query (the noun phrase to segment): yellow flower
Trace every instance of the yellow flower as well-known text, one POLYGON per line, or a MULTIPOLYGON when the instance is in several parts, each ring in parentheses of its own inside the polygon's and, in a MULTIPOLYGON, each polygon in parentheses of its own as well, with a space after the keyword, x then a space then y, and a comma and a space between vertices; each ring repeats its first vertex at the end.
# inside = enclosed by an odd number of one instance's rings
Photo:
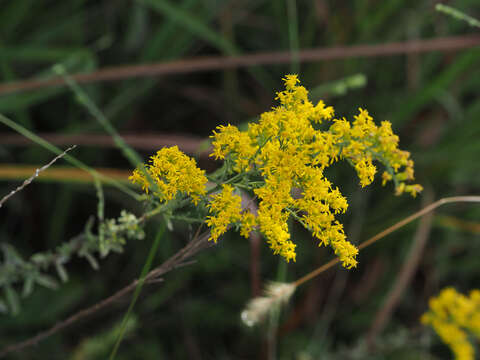
POLYGON ((345 119, 341 120, 334 120, 334 124, 330 129, 338 139, 339 149, 341 153, 341 158, 345 158, 351 161, 355 166, 362 188, 372 182, 376 171, 375 167, 372 163, 373 158, 379 161, 391 170, 382 176, 382 185, 391 180, 395 180, 396 186, 396 194, 399 195, 405 192, 409 193, 415 197, 417 193, 422 191, 422 187, 417 184, 407 186, 406 181, 414 180, 413 161, 409 159, 410 155, 409 152, 398 149, 399 137, 393 134, 390 121, 382 121, 380 127, 376 126, 367 110, 359 108, 359 114, 354 117, 355 119, 351 126, 345 119))
POLYGON ((244 211, 242 214, 240 235, 246 238, 248 238, 251 232, 257 224, 256 217, 252 213, 248 211, 244 211))
POLYGON ((156 194, 161 201, 170 201, 180 192, 189 195, 196 206, 201 196, 206 194, 206 190, 205 186, 207 182, 205 172, 197 167, 195 160, 189 157, 179 150, 177 146, 167 148, 163 148, 150 158, 150 163, 145 165, 145 170, 149 175, 147 176, 139 169, 135 169, 129 179, 132 183, 137 183, 141 185, 143 190, 148 194, 149 190, 152 186, 148 178, 148 176, 154 181, 155 196, 156 194))
POLYGON ((364 187, 372 183, 374 179, 374 176, 376 172, 376 168, 372 163, 371 159, 365 158, 355 163, 355 168, 359 177, 361 186, 364 187))
MULTIPOLYGON (((225 160, 226 165, 211 178, 216 180, 232 176, 219 192, 207 199, 205 195, 207 179, 194 160, 182 153, 176 146, 159 150, 144 168, 136 169, 129 178, 134 183, 140 184, 145 193, 153 192, 163 203, 172 200, 179 194, 188 195, 196 206, 202 197, 207 203, 209 214, 205 220, 211 231, 211 240, 215 241, 231 227, 239 229, 241 236, 248 237, 251 231, 257 229, 263 234, 274 253, 282 256, 288 261, 296 259, 295 246, 291 238, 287 222, 291 216, 308 229, 321 245, 330 247, 346 268, 356 267, 358 249, 347 239, 342 225, 335 216, 346 212, 349 203, 337 187, 333 186, 324 174, 324 170, 338 161, 345 160, 355 168, 362 188, 373 182, 377 169, 374 161, 380 162, 386 169, 382 176, 382 186, 389 181, 394 181, 396 194, 409 193, 414 196, 423 189, 420 185, 407 183, 414 179, 413 163, 408 152, 398 149, 399 138, 393 133, 390 122, 384 121, 378 127, 366 109, 360 108, 352 123, 345 119, 334 119, 334 109, 320 100, 315 106, 308 98, 308 90, 301 85, 297 75, 291 74, 284 77, 285 89, 276 94, 279 105, 262 114, 258 122, 250 124, 245 132, 232 125, 218 126, 212 134, 213 152, 209 155, 218 160, 225 160), (242 198, 234 192, 236 188, 252 191, 259 200, 257 216, 242 208, 242 198)), ((480 321, 477 317, 475 331, 480 332, 480 321)))
POLYGON ((210 239, 216 242, 220 236, 226 232, 229 225, 238 221, 242 218, 241 211, 241 197, 233 193, 234 187, 228 184, 223 184, 221 192, 212 196, 212 199, 208 206, 209 208, 209 212, 214 215, 208 216, 206 222, 211 229, 211 235, 210 239))
MULTIPOLYGON (((213 157, 232 162, 231 172, 241 175, 248 171, 249 175, 260 179, 252 189, 259 200, 258 218, 251 214, 243 215, 239 205, 235 207, 236 218, 229 215, 222 220, 219 213, 209 220, 216 240, 226 229, 228 224, 241 224, 241 234, 246 237, 254 226, 258 227, 275 254, 279 254, 287 260, 295 260, 295 244, 291 241, 287 223, 291 215, 301 222, 319 241, 320 245, 330 246, 346 268, 356 267, 358 249, 346 239, 342 225, 335 219, 335 215, 345 212, 348 206, 347 199, 324 176, 323 170, 343 158, 355 167, 362 187, 369 185, 374 179, 376 168, 372 161, 380 161, 387 169, 383 176, 383 183, 394 179, 397 194, 407 192, 415 196, 422 189, 420 185, 407 184, 413 177, 413 163, 409 158, 409 153, 398 149, 398 137, 393 134, 390 123, 385 121, 378 127, 368 112, 360 108, 352 123, 344 119, 333 119, 334 109, 320 101, 315 106, 308 98, 308 91, 299 84, 298 76, 291 74, 284 77, 285 90, 276 93, 279 105, 262 114, 258 123, 251 123, 245 132, 231 125, 217 127, 213 134, 213 157), (294 200, 291 194, 295 192, 299 194, 294 200), (327 121, 321 130, 318 125, 327 121)), ((220 201, 215 197, 214 202, 220 201)))
POLYGON ((468 339, 468 332, 478 339, 480 339, 480 290, 472 290, 469 297, 461 294, 452 288, 446 288, 441 291, 439 295, 430 299, 429 304, 430 310, 421 316, 421 322, 426 325, 430 325, 444 342, 450 347, 457 360, 474 360, 474 348, 468 339))
POLYGON ((296 256, 295 251, 296 246, 290 239, 290 234, 288 228, 287 221, 289 214, 285 209, 294 202, 290 194, 291 188, 291 184, 287 181, 280 181, 277 179, 273 178, 266 180, 266 185, 253 191, 261 200, 259 205, 257 222, 260 230, 265 236, 268 243, 274 252, 274 254, 279 254, 284 257, 287 261, 294 260, 296 256))
POLYGON ((234 154, 235 170, 239 172, 249 169, 249 161, 256 152, 258 148, 251 140, 247 133, 239 131, 235 126, 228 125, 226 126, 218 126, 217 128, 218 132, 214 131, 211 137, 215 139, 212 143, 214 150, 210 156, 212 156, 216 159, 225 159, 226 154, 234 154))
POLYGON ((291 90, 295 89, 297 83, 298 83, 301 81, 298 79, 298 75, 294 74, 288 74, 290 75, 286 75, 284 79, 281 80, 284 80, 285 86, 287 90, 291 90))

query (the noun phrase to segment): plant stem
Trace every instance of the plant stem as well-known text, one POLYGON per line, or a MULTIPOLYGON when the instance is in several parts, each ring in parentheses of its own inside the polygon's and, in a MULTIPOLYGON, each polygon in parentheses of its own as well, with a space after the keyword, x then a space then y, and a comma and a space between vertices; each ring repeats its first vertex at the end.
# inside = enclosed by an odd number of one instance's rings
MULTIPOLYGON (((374 236, 363 242, 358 247, 359 249, 363 249, 373 244, 393 232, 424 215, 443 205, 451 203, 468 202, 480 203, 480 196, 457 196, 455 197, 449 197, 443 198, 435 202, 415 213, 400 221, 374 236)), ((293 283, 297 287, 322 273, 336 264, 340 262, 339 258, 335 258, 311 272, 300 278, 293 283)))
MULTIPOLYGON (((269 325, 267 337, 268 347, 268 359, 273 360, 277 359, 277 332, 279 320, 280 312, 280 307, 274 306, 270 311, 269 321, 269 325)), ((286 279, 287 269, 287 264, 283 258, 279 258, 279 261, 277 271, 277 277, 276 281, 280 283, 284 283, 286 279)))
POLYGON ((155 239, 150 250, 146 261, 144 265, 138 282, 135 289, 131 302, 127 311, 123 318, 119 334, 116 342, 110 356, 110 360, 114 359, 124 335, 124 334, 129 317, 137 300, 145 281, 147 274, 148 274, 157 250, 160 240, 164 233, 165 229, 165 225, 162 223, 161 227, 157 232, 155 239))
MULTIPOLYGON (((64 159, 76 167, 89 173, 94 178, 96 177, 106 183, 115 187, 138 201, 141 199, 141 195, 139 195, 120 182, 106 176, 100 173, 69 154, 65 154, 64 159)), ((59 155, 63 153, 63 151, 47 141, 43 139, 24 127, 1 114, 0 115, 0 122, 39 145, 53 153, 59 155)))

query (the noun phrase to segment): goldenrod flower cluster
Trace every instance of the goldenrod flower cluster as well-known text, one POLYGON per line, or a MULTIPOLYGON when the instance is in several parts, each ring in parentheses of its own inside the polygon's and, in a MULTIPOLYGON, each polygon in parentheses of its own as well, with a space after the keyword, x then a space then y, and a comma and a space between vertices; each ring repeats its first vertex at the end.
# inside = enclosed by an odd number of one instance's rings
MULTIPOLYGON (((353 165, 358 175, 362 187, 372 183, 376 170, 373 160, 381 161, 386 169, 382 179, 384 183, 391 180, 395 182, 397 195, 407 191, 414 196, 422 189, 420 185, 407 185, 406 181, 413 180, 413 162, 409 158, 409 153, 398 149, 398 137, 393 134, 390 123, 384 120, 378 128, 366 110, 361 109, 352 124, 345 119, 334 119, 334 109, 320 101, 316 106, 308 100, 308 91, 300 84, 297 75, 287 75, 284 80, 285 90, 276 94, 280 105, 262 114, 258 123, 249 124, 248 130, 242 131, 231 125, 217 127, 212 136, 214 149, 211 155, 218 159, 225 160, 232 173, 243 174, 241 187, 252 190, 259 200, 258 216, 246 215, 249 225, 244 227, 243 234, 256 225, 275 253, 284 257, 287 261, 296 259, 295 245, 291 240, 287 222, 290 216, 296 218, 318 238, 320 244, 331 246, 346 268, 356 267, 358 249, 346 239, 342 224, 335 219, 335 215, 346 211, 348 204, 346 198, 324 177, 324 169, 341 159, 345 159, 353 165), (324 127, 329 124, 328 130, 319 130, 320 123, 324 127)), ((243 222, 238 199, 227 207, 225 200, 230 198, 231 187, 224 188, 221 194, 212 199, 210 210, 213 214, 208 223, 212 230, 212 238, 216 240, 226 230, 228 225, 243 222)))
POLYGON ((429 304, 430 310, 422 316, 421 320, 423 324, 432 326, 441 339, 450 347, 457 360, 474 360, 474 349, 468 338, 470 333, 471 336, 480 340, 480 290, 472 290, 469 297, 459 293, 454 288, 446 288, 441 291, 439 295, 430 299, 429 304))
POLYGON ((413 161, 409 159, 409 153, 398 149, 398 137, 393 134, 390 122, 384 121, 378 127, 366 110, 361 109, 352 123, 344 119, 334 119, 334 109, 321 101, 315 105, 308 100, 308 91, 300 84, 297 75, 287 75, 284 80, 285 90, 276 94, 280 105, 262 114, 258 123, 251 123, 245 132, 231 125, 217 127, 212 136, 213 151, 211 156, 225 161, 223 167, 211 176, 218 186, 210 192, 221 191, 208 198, 205 188, 207 178, 193 160, 174 147, 161 149, 151 160, 144 170, 137 169, 129 179, 135 183, 139 183, 148 194, 150 188, 163 201, 173 200, 179 192, 190 196, 195 205, 201 200, 205 202, 210 214, 205 221, 211 230, 211 239, 215 241, 232 225, 240 230, 241 236, 248 237, 252 230, 257 229, 263 234, 274 253, 282 256, 288 261, 296 259, 296 245, 291 239, 288 224, 289 217, 295 218, 319 240, 319 245, 330 246, 346 268, 356 267, 358 249, 346 239, 342 225, 334 216, 347 211, 348 201, 324 175, 324 170, 337 161, 345 159, 353 166, 357 173, 362 187, 371 183, 377 170, 372 161, 378 161, 384 165, 383 183, 394 180, 397 195, 406 192, 414 196, 422 189, 420 185, 412 185, 405 183, 413 178, 413 161), (259 201, 257 213, 242 208, 242 200, 238 192, 241 188, 252 193, 259 201))
POLYGON ((171 201, 179 192, 189 195, 196 206, 201 196, 206 194, 206 187, 207 179, 204 171, 198 168, 194 159, 189 157, 179 150, 177 146, 167 148, 163 148, 150 158, 150 163, 145 166, 145 171, 149 174, 146 176, 138 167, 129 178, 133 183, 137 183, 141 185, 143 190, 147 193, 152 185, 148 178, 149 176, 154 183, 153 190, 155 195, 162 201, 171 201))

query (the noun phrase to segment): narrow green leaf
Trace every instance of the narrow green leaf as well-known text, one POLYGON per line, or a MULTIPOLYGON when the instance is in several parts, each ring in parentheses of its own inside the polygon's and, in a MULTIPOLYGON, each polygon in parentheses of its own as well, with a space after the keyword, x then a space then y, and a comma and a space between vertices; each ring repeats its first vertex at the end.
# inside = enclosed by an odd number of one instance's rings
MULTIPOLYGON (((31 140, 50 151, 58 155, 64 152, 54 145, 43 139, 19 124, 0 114, 0 122, 31 140)), ((136 199, 140 199, 140 195, 137 194, 121 183, 115 180, 101 174, 96 171, 74 157, 68 154, 64 156, 64 159, 73 165, 90 173, 93 177, 97 177, 103 180, 104 182, 113 186, 127 194, 136 199)))
POLYGON ((7 263, 13 264, 17 265, 24 264, 24 260, 23 259, 19 254, 14 247, 6 243, 3 243, 1 247, 4 254, 4 261, 7 263))
POLYGON ((224 52, 231 55, 237 53, 236 48, 224 37, 217 32, 213 30, 197 18, 192 15, 192 12, 188 12, 166 0, 137 0, 149 6, 167 17, 177 21, 199 37, 205 40, 220 49, 224 52))
POLYGON ((56 280, 51 277, 47 275, 41 274, 40 274, 35 277, 35 282, 40 285, 50 289, 54 290, 58 288, 58 284, 56 280))
POLYGON ((5 295, 9 310, 14 316, 18 314, 20 311, 20 305, 19 298, 15 290, 10 286, 5 286, 4 289, 5 295))
MULTIPOLYGON (((55 65, 54 70, 57 74, 62 76, 69 87, 77 98, 80 104, 83 105, 90 114, 104 129, 113 139, 115 144, 121 151, 127 160, 134 166, 139 166, 143 161, 139 154, 130 146, 126 143, 104 114, 89 96, 67 72, 65 68, 61 65, 55 65)), ((98 176, 95 177, 97 180, 98 176)))
POLYGON ((23 285, 22 293, 22 297, 25 298, 29 296, 33 291, 35 281, 33 276, 27 276, 23 285))
POLYGON ((96 259, 88 252, 84 252, 81 256, 85 257, 94 270, 98 270, 99 269, 99 265, 96 259))
MULTIPOLYGON (((240 53, 236 46, 220 33, 213 30, 204 22, 193 16, 193 12, 188 12, 177 5, 173 5, 173 3, 166 0, 137 0, 149 6, 153 9, 161 13, 168 18, 172 18, 189 30, 196 36, 206 41, 227 55, 236 55, 240 53)), ((259 82, 268 88, 273 88, 273 82, 268 74, 260 67, 252 67, 247 69, 259 82)))
POLYGON ((35 0, 16 0, 16 1, 3 2, 4 7, 2 9, 0 20, 2 25, 1 27, 2 39, 5 39, 11 36, 19 26, 27 20, 29 16, 33 16, 32 7, 34 4, 35 0))
POLYGON ((477 63, 480 58, 480 52, 477 48, 467 51, 457 57, 457 60, 441 73, 425 87, 410 96, 404 101, 404 105, 397 113, 392 116, 392 120, 397 124, 402 123, 438 96, 461 74, 471 66, 477 63))
POLYGON ((297 5, 296 0, 286 0, 287 6, 288 29, 289 39, 289 48, 293 56, 290 67, 292 73, 297 74, 300 72, 299 51, 299 37, 298 22, 297 5))
POLYGON ((0 313, 4 314, 8 313, 8 307, 4 300, 0 298, 0 313))
POLYGON ((467 22, 470 26, 480 28, 480 21, 459 10, 449 6, 441 4, 437 4, 435 8, 438 11, 453 17, 454 18, 467 22))
POLYGON ((67 282, 68 280, 68 274, 65 268, 61 262, 56 262, 55 265, 56 270, 58 275, 63 283, 67 282))
POLYGON ((39 47, 29 46, 19 46, 1 47, 0 45, 0 52, 5 60, 10 61, 32 63, 38 62, 51 63, 60 61, 67 57, 71 56, 72 53, 83 52, 84 48, 56 48, 43 46, 39 47))

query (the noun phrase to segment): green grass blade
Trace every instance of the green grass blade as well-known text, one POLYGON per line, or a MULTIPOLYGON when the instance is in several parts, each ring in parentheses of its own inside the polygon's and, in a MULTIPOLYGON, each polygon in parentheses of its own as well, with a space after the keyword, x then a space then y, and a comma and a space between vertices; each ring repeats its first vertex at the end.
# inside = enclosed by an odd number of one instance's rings
POLYGON ((67 84, 77 98, 77 99, 99 123, 112 137, 116 146, 121 150, 123 154, 131 163, 135 167, 144 162, 143 161, 136 151, 127 144, 112 125, 103 113, 90 98, 74 80, 72 77, 67 74, 65 68, 60 65, 55 65, 54 71, 63 76, 67 84))
POLYGON ((177 6, 172 5, 169 1, 163 0, 137 0, 149 6, 153 9, 163 14, 168 18, 175 20, 186 27, 193 33, 219 48, 225 53, 232 55, 238 53, 235 47, 230 42, 192 15, 192 13, 188 12, 177 6))
MULTIPOLYGON (((237 55, 241 53, 228 39, 213 30, 207 25, 189 12, 188 12, 166 0, 137 0, 149 6, 154 10, 162 14, 168 18, 171 18, 177 21, 196 36, 206 41, 227 55, 237 55)), ((269 75, 259 67, 251 67, 248 70, 258 82, 262 84, 267 88, 273 88, 274 84, 269 75)))
POLYGON ((6 39, 10 37, 21 24, 26 22, 29 16, 31 16, 35 13, 31 11, 33 3, 34 5, 35 0, 17 0, 15 1, 8 2, 8 6, 2 9, 2 14, 0 17, 1 25, 2 23, 1 29, 2 39, 6 39))
POLYGON ((298 24, 298 20, 297 7, 296 0, 286 0, 287 4, 288 25, 289 43, 290 50, 292 54, 291 68, 291 72, 295 74, 299 74, 300 70, 299 53, 299 45, 298 24))
POLYGON ((392 116, 392 120, 398 124, 400 124, 404 122, 415 113, 421 109, 427 104, 441 94, 451 83, 457 79, 459 75, 468 69, 472 65, 477 63, 480 58, 480 51, 476 49, 477 50, 470 50, 459 56, 457 60, 441 73, 424 88, 423 88, 416 93, 411 95, 404 101, 404 105, 397 113, 392 116))
MULTIPOLYGON (((89 173, 95 178, 95 177, 110 185, 115 187, 121 191, 139 201, 142 197, 123 184, 104 175, 91 168, 71 155, 67 154, 63 158, 73 165, 89 173)), ((57 155, 63 153, 63 150, 43 139, 22 126, 18 124, 1 114, 0 115, 0 122, 41 146, 44 148, 57 155)))
POLYGON ((475 18, 472 17, 459 10, 449 6, 441 4, 437 4, 435 8, 435 10, 436 10, 452 17, 466 22, 471 26, 480 28, 480 21, 475 18))
POLYGON ((128 323, 129 318, 143 286, 145 278, 149 271, 153 262, 156 253, 161 239, 165 231, 165 224, 162 222, 161 226, 157 233, 151 248, 148 255, 147 259, 144 265, 134 293, 128 309, 124 316, 117 340, 110 356, 110 360, 114 359, 124 335, 126 327, 128 323))

